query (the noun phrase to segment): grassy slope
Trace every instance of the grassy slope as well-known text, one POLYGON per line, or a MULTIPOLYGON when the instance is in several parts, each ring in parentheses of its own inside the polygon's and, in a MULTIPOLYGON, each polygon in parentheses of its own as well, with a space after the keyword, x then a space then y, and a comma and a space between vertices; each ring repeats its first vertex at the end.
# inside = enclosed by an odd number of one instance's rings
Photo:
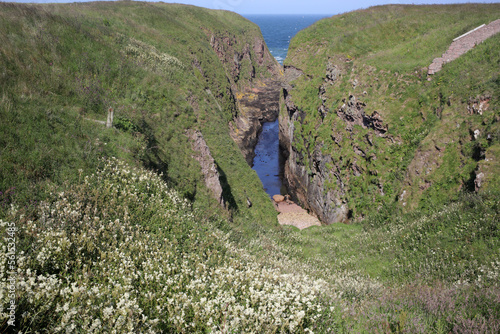
MULTIPOLYGON (((299 126, 296 147, 307 156, 307 145, 301 143, 300 138, 315 138, 315 144, 324 144, 322 153, 331 155, 343 173, 344 183, 348 184, 348 194, 345 199, 357 218, 377 208, 373 203, 392 205, 405 190, 405 207, 413 209, 434 202, 445 202, 455 198, 460 188, 474 188, 470 177, 480 163, 473 153, 474 149, 492 156, 498 149, 498 115, 500 102, 498 98, 498 57, 499 37, 495 36, 454 62, 448 65, 428 83, 425 71, 433 58, 441 56, 454 38, 483 23, 488 23, 497 18, 500 11, 498 4, 486 5, 469 4, 446 6, 382 6, 345 14, 320 21, 300 33, 292 40, 286 63, 302 69, 309 77, 302 77, 293 83, 296 88, 292 92, 294 101, 308 116, 299 126), (376 110, 388 126, 388 133, 395 138, 396 143, 373 135, 373 146, 366 140, 369 130, 358 128, 350 134, 334 113, 351 94, 366 104, 365 113, 370 116, 376 110), (331 111, 321 123, 317 110, 321 103, 317 90, 324 80, 327 62, 337 65, 343 75, 332 85, 326 85, 327 106, 331 111), (482 96, 491 96, 489 110, 482 115, 468 115, 467 106, 482 96), (470 132, 477 129, 494 139, 487 141, 483 137, 478 141, 473 141, 470 132), (351 148, 351 140, 355 140, 359 148, 374 159, 361 158, 351 148), (365 173, 359 178, 349 172, 354 163, 365 173), (343 140, 340 148, 332 141, 332 131, 343 140), (431 168, 426 176, 416 174, 427 168, 431 168), (383 195, 379 190, 381 185, 384 190, 383 195), (314 49, 314 57, 309 56, 314 49)), ((489 189, 498 188, 498 168, 491 166, 489 189)))
MULTIPOLYGON (((316 332, 428 332, 445 333, 483 328, 494 332, 500 323, 500 309, 498 301, 498 196, 487 194, 462 198, 458 205, 436 206, 428 213, 371 216, 364 225, 335 225, 301 231, 292 228, 270 229, 261 226, 274 220, 271 210, 266 209, 267 198, 254 193, 260 186, 224 129, 233 112, 230 101, 225 100, 226 72, 212 53, 205 36, 194 27, 197 23, 214 30, 234 31, 226 22, 238 22, 238 27, 255 31, 233 14, 180 6, 129 3, 111 4, 101 3, 43 7, 51 14, 36 7, 1 5, 1 62, 7 66, 1 77, 2 99, 0 114, 2 235, 8 233, 7 221, 20 224, 18 251, 25 251, 18 278, 26 284, 17 301, 29 319, 17 318, 26 329, 55 331, 76 325, 83 332, 125 331, 127 325, 137 331, 170 332, 224 330, 267 332, 301 332, 308 326, 316 332), (190 149, 181 132, 187 127, 200 127, 224 175, 239 210, 231 224, 227 219, 206 219, 209 205, 201 187, 196 164, 184 153, 190 149), (193 210, 156 176, 99 158, 113 155, 135 166, 144 164, 165 172, 165 179, 203 210, 193 210), (103 111, 111 101, 121 119, 121 131, 105 129, 83 117, 105 120, 103 111), (148 45, 132 44, 153 57, 154 62, 140 61, 125 52, 131 37, 148 45), (152 51, 175 56, 185 67, 157 60, 152 51), (192 50, 209 75, 202 77, 191 66, 192 50), (204 91, 207 86, 219 100, 223 114, 204 91), (244 201, 247 194, 259 210, 247 209, 244 201), (179 22, 175 18, 182 11, 189 20, 179 22), (18 210, 8 210, 11 203, 19 205, 18 210), (175 28, 184 24, 187 31, 175 28)), ((3 270, 7 259, 5 251, 0 252, 3 270)))
POLYGON ((1 35, 0 61, 4 69, 0 80, 2 99, 0 110, 2 120, 0 140, 2 144, 0 189, 3 193, 2 202, 18 201, 22 203, 42 199, 44 183, 75 179, 77 168, 86 172, 94 170, 99 156, 116 156, 135 164, 139 163, 164 173, 165 179, 198 205, 219 212, 204 185, 198 163, 192 159, 190 145, 184 134, 185 129, 197 128, 202 131, 224 178, 225 194, 236 219, 246 216, 263 223, 274 223, 271 206, 263 193, 257 176, 248 166, 228 134, 227 125, 237 112, 231 90, 231 84, 238 89, 251 85, 250 70, 254 66, 257 79, 268 76, 268 72, 257 64, 255 59, 242 64, 242 70, 238 80, 230 77, 230 69, 221 62, 210 45, 210 36, 236 36, 238 42, 232 47, 237 53, 261 36, 258 27, 236 14, 223 11, 211 11, 191 6, 139 3, 106 3, 100 2, 65 5, 3 5, 0 15, 1 35), (107 130, 88 119, 105 120, 108 107, 114 108, 119 130, 107 130), (250 197, 259 210, 247 210, 246 196, 250 197))
MULTIPOLYGON (((499 145, 498 52, 500 35, 494 36, 455 61, 448 64, 429 83, 425 74, 425 66, 446 50, 452 38, 496 17, 499 5, 460 5, 456 6, 383 6, 344 14, 320 21, 301 32, 292 41, 286 64, 301 68, 310 78, 301 78, 291 83, 296 87, 291 91, 295 102, 307 115, 300 134, 328 144, 323 153, 349 160, 354 155, 351 149, 351 141, 346 140, 343 148, 337 150, 331 142, 330 135, 333 129, 346 137, 342 122, 337 122, 334 111, 350 93, 366 103, 366 114, 377 110, 389 125, 389 132, 401 141, 400 145, 391 145, 374 135, 375 148, 371 149, 379 158, 370 162, 365 161, 363 167, 379 171, 377 175, 365 175, 363 181, 351 186, 350 203, 360 212, 368 212, 365 222, 360 224, 306 230, 304 234, 316 241, 299 242, 307 259, 331 252, 330 245, 339 243, 342 238, 350 239, 330 257, 352 258, 354 267, 374 277, 385 277, 384 270, 392 271, 393 259, 406 245, 385 249, 384 243, 391 239, 390 234, 394 233, 404 238, 414 234, 414 224, 421 220, 428 222, 432 237, 417 238, 427 251, 445 244, 456 252, 471 254, 486 264, 493 259, 488 253, 488 248, 499 250, 496 241, 498 209, 494 199, 498 194, 498 160, 490 159, 492 169, 490 184, 486 186, 482 211, 474 205, 472 211, 467 207, 468 197, 457 191, 460 185, 465 189, 472 170, 487 162, 474 159, 474 152, 483 151, 486 156, 494 157, 499 145), (416 151, 425 151, 426 147, 436 145, 447 147, 439 169, 428 177, 434 185, 415 196, 413 208, 421 198, 420 210, 401 215, 390 204, 374 214, 373 199, 381 203, 393 203, 416 151), (328 103, 332 112, 321 122, 316 110, 320 103, 316 88, 323 82, 326 65, 329 58, 343 70, 342 77, 332 86, 327 86, 328 103), (485 227, 474 227, 462 236, 482 234, 478 230, 487 229, 488 233, 478 240, 474 237, 458 245, 449 242, 459 237, 449 230, 462 225, 473 224, 485 220, 485 227), (480 95, 491 95, 489 110, 482 115, 468 115, 466 103, 480 95), (437 218, 435 213, 449 210, 441 204, 449 202, 450 198, 459 200, 458 208, 454 207, 457 217, 437 218), (478 128, 493 137, 488 141, 483 137, 476 141, 471 141, 470 130, 478 128), (370 190, 380 179, 385 181, 384 189, 386 196, 372 195, 370 190), (369 232, 370 242, 356 242, 363 230, 369 232), (358 86, 351 85, 354 79, 358 80, 358 86), (439 107, 441 115, 435 115, 439 107), (312 49, 315 56, 309 57, 312 49)), ((357 128, 352 138, 370 155, 370 149, 364 137, 369 131, 357 128)), ((427 279, 445 279, 432 273, 427 279)), ((419 272, 415 271, 407 277, 415 277, 419 272)), ((447 265, 454 266, 452 259, 447 265)))
MULTIPOLYGON (((364 300, 365 307, 353 306, 351 322, 347 321, 344 328, 345 332, 439 332, 480 330, 480 323, 492 325, 489 330, 496 330, 498 323, 493 314, 500 309, 490 287, 497 287, 498 227, 499 216, 498 199, 499 95, 499 35, 491 38, 452 63, 448 64, 428 82, 425 68, 446 50, 453 38, 481 24, 497 19, 500 9, 498 5, 470 5, 451 6, 383 6, 344 14, 320 21, 296 35, 292 41, 285 64, 300 68, 306 75, 292 82, 291 93, 294 103, 307 114, 303 124, 296 124, 295 146, 307 157, 307 146, 312 150, 311 140, 325 145, 322 151, 338 160, 350 186, 346 199, 356 216, 366 215, 363 224, 341 225, 307 229, 298 236, 287 232, 281 235, 279 251, 310 264, 309 270, 340 286, 339 290, 351 298, 364 300), (367 130, 358 128, 351 134, 346 132, 344 124, 336 119, 335 111, 351 93, 366 104, 365 111, 369 116, 376 109, 389 127, 389 132, 401 143, 394 145, 373 135, 374 149, 366 141, 367 130), (328 60, 339 67, 342 75, 333 86, 326 85, 327 106, 331 111, 322 122, 317 111, 322 101, 318 98, 318 87, 323 84, 328 60), (433 161, 425 152, 438 156, 435 146, 447 149, 440 157, 436 169, 426 178, 415 176, 415 166, 411 163, 415 156, 433 161), (459 189, 471 190, 471 172, 486 167, 490 175, 481 195, 462 194, 459 189), (489 108, 483 115, 468 115, 467 106, 482 96, 491 97, 489 108), (401 287, 376 298, 368 297, 378 282, 401 287), (367 173, 356 180, 347 172, 354 160, 365 170, 377 171, 374 176, 367 173), (377 160, 363 161, 351 150, 353 141, 368 154, 377 154, 377 160), (405 199, 411 212, 399 213, 398 197, 404 190, 411 195, 405 199), (330 135, 333 131, 344 138, 341 149, 333 144, 330 135), (475 129, 492 136, 489 141, 483 136, 474 142, 470 133, 475 129), (464 320, 473 314, 477 316, 475 325, 464 320), (383 182, 385 197, 378 193, 377 185, 383 182), (421 190, 422 181, 432 182, 431 187, 421 190), (442 205, 451 201, 456 204, 442 205)), ((350 318, 343 312, 342 319, 350 318)))

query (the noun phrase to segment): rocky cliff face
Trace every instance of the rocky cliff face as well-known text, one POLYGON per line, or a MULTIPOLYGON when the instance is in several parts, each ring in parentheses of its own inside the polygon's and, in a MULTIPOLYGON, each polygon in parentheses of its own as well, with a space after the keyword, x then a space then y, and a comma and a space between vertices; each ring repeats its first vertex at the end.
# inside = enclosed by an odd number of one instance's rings
MULTIPOLYGON (((230 136, 230 126, 239 129, 246 119, 242 106, 256 104, 259 109, 254 118, 263 119, 275 111, 267 107, 260 97, 264 83, 279 73, 279 66, 267 51, 259 27, 236 13, 175 4, 134 2, 96 3, 41 6, 7 5, 0 8, 0 31, 16 30, 19 36, 1 34, 3 43, 0 47, 3 64, 12 64, 5 81, 0 80, 7 104, 24 115, 36 115, 40 106, 50 106, 50 110, 58 110, 57 133, 66 140, 60 149, 61 160, 54 158, 54 151, 46 152, 46 159, 35 159, 34 167, 51 160, 50 171, 32 173, 34 182, 52 177, 53 172, 70 161, 66 173, 77 165, 94 166, 99 156, 114 156, 134 161, 160 173, 180 194, 211 214, 221 214, 219 206, 208 197, 213 196, 228 209, 227 216, 236 219, 243 217, 249 221, 272 223, 276 220, 273 207, 262 188, 258 176, 251 171, 239 148, 230 136), (87 131, 87 119, 105 120, 106 113, 111 107, 115 112, 114 124, 119 132, 103 134, 98 128, 87 131), (10 104, 11 97, 30 96, 28 104, 10 104), (74 123, 86 136, 67 136, 74 123), (186 130, 197 130, 194 140, 186 136, 186 130), (247 94, 254 94, 260 98, 244 103, 247 94), (37 26, 44 31, 41 38, 30 26, 37 26), (72 147, 73 156, 67 161, 66 147, 72 147), (246 206, 247 197, 253 204, 253 209, 246 206), (37 80, 26 79, 36 74, 37 80), (94 147, 94 142, 107 146, 94 147)), ((250 141, 242 135, 234 136, 244 149, 250 141)), ((256 133, 260 124, 256 123, 240 133, 256 133)), ((51 125, 54 120, 46 118, 46 123, 51 125)), ((46 138, 33 132, 37 138, 46 138)))
POLYGON ((280 66, 270 53, 262 37, 254 37, 252 44, 237 45, 241 43, 233 36, 227 36, 223 34, 212 34, 210 38, 210 44, 229 74, 228 79, 231 83, 231 93, 234 97, 236 104, 236 112, 230 125, 230 135, 237 144, 249 165, 252 165, 257 138, 262 128, 262 123, 272 121, 278 117, 279 109, 279 93, 281 86, 282 71, 280 66))
MULTIPOLYGON (((285 65, 285 83, 280 99, 280 146, 288 158, 285 167, 285 181, 291 193, 303 206, 317 215, 324 224, 361 219, 384 208, 407 211, 446 202, 456 197, 461 190, 486 191, 498 186, 498 154, 500 145, 496 134, 499 128, 498 101, 490 98, 498 85, 489 75, 495 66, 499 56, 491 57, 492 51, 499 49, 495 41, 480 45, 463 56, 461 61, 450 65, 427 81, 427 68, 432 60, 431 54, 423 57, 420 48, 406 48, 406 42, 417 37, 387 35, 383 27, 395 23, 389 16, 381 26, 359 28, 360 18, 383 13, 379 7, 365 11, 342 15, 321 21, 300 33, 292 40, 285 65), (367 32, 373 35, 373 39, 366 39, 367 32), (353 17, 358 24, 347 23, 353 17), (404 57, 400 52, 404 48, 404 57)), ((430 40, 439 40, 444 29, 437 19, 432 22, 437 27, 415 25, 428 32, 430 40)), ((422 14, 419 8, 397 7, 401 17, 422 14)), ((457 32, 450 29, 448 33, 451 41, 457 32)), ((452 7, 446 15, 458 15, 452 7)))
MULTIPOLYGON (((300 141, 301 133, 295 133, 295 125, 304 125, 306 114, 294 102, 291 93, 293 89, 291 85, 285 84, 280 102, 281 109, 280 116, 280 142, 281 148, 287 158, 285 165, 284 181, 292 195, 306 208, 318 216, 323 223, 346 222, 351 218, 352 213, 347 203, 349 178, 359 176, 366 171, 357 160, 369 161, 377 158, 375 154, 369 155, 360 147, 365 145, 352 143, 350 150, 357 158, 351 161, 347 171, 341 157, 338 161, 331 154, 324 150, 324 142, 317 140, 319 136, 308 139, 305 150, 298 149, 297 141, 300 141)), ((335 112, 336 122, 342 126, 345 132, 332 132, 329 139, 333 141, 339 148, 347 136, 352 137, 358 133, 357 129, 360 128, 367 133, 363 140, 373 147, 372 137, 376 136, 394 141, 392 136, 386 134, 387 128, 378 112, 374 111, 370 116, 366 114, 364 108, 366 104, 360 101, 351 94, 335 112)), ((338 68, 329 62, 324 80, 318 91, 318 97, 322 101, 317 111, 322 120, 330 110, 326 106, 325 87, 333 84, 342 73, 338 68)), ((304 74, 299 69, 292 67, 285 67, 285 77, 289 80, 295 80, 304 74)))
POLYGON ((260 131, 264 122, 272 122, 278 117, 279 111, 279 91, 281 86, 280 82, 273 79, 268 79, 257 83, 250 89, 246 88, 241 92, 236 94, 237 98, 238 114, 230 125, 230 134, 233 139, 238 145, 244 156, 248 164, 252 165, 255 155, 254 151, 260 131))
POLYGON ((201 172, 204 177, 206 187, 211 191, 213 196, 219 203, 223 207, 225 207, 225 201, 223 197, 223 190, 220 181, 220 175, 218 171, 217 166, 211 154, 208 146, 199 130, 189 130, 186 134, 190 140, 192 148, 195 153, 193 158, 200 163, 201 172))

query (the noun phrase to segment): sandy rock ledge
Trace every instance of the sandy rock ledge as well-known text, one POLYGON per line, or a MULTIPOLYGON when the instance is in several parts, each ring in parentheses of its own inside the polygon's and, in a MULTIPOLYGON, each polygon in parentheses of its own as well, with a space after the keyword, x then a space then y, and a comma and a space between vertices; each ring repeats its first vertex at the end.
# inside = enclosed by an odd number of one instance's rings
POLYGON ((279 213, 278 218, 278 222, 282 225, 292 225, 302 230, 308 227, 315 226, 321 226, 320 221, 315 217, 309 214, 307 211, 291 201, 287 202, 283 201, 281 202, 274 202, 276 208, 279 213))

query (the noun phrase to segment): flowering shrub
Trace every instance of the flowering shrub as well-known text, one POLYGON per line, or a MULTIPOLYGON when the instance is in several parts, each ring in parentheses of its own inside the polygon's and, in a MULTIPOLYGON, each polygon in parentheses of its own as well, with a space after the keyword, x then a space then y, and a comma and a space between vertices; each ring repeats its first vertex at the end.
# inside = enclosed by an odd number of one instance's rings
MULTIPOLYGON (((318 297, 326 282, 313 280, 304 275, 290 275, 262 265, 246 252, 233 245, 226 235, 206 222, 200 222, 186 200, 182 199, 162 181, 161 177, 152 172, 132 168, 116 159, 103 161, 103 167, 93 175, 80 177, 81 182, 62 191, 53 190, 50 201, 43 202, 29 212, 12 207, 7 220, 0 221, 3 236, 10 222, 15 222, 17 229, 17 326, 24 332, 32 331, 97 333, 224 332, 310 332, 309 328, 324 312, 318 297)), ((0 290, 2 326, 6 326, 8 299, 6 292, 7 245, 4 238, 0 255, 2 286, 0 290)))
POLYGON ((437 208, 431 212, 407 215, 394 215, 384 225, 370 226, 336 224, 299 231, 290 228, 266 233, 251 242, 250 247, 266 252, 266 260, 276 266, 295 272, 305 272, 314 277, 323 279, 328 282, 328 299, 338 307, 321 321, 332 321, 336 332, 349 333, 390 333, 497 333, 500 329, 500 274, 498 226, 499 214, 495 193, 479 195, 465 195, 464 200, 437 208))
POLYGON ((140 62, 153 71, 158 71, 168 73, 173 70, 185 68, 180 60, 175 57, 168 54, 159 52, 156 48, 133 38, 131 38, 129 44, 125 48, 125 55, 131 56, 135 58, 140 62))
MULTIPOLYGON (((498 294, 499 262, 478 262, 475 273, 462 273, 449 262, 436 273, 424 271, 424 264, 437 263, 431 255, 427 263, 406 250, 423 247, 422 254, 432 254, 432 244, 426 248, 415 240, 423 240, 444 229, 435 224, 439 217, 468 213, 452 205, 435 214, 406 222, 398 220, 387 226, 368 231, 349 229, 337 236, 342 227, 330 227, 331 234, 324 237, 330 253, 300 261, 303 246, 321 240, 314 236, 288 230, 263 232, 243 250, 215 226, 223 222, 207 222, 153 172, 132 168, 116 159, 102 161, 102 168, 90 176, 80 175, 80 183, 62 189, 53 188, 49 200, 19 209, 12 205, 5 219, 0 221, 1 234, 5 237, 14 222, 16 229, 17 328, 24 332, 32 331, 102 333, 214 332, 297 333, 316 332, 431 332, 496 332, 500 328, 498 294), (380 271, 396 278, 415 277, 409 265, 418 268, 424 274, 413 283, 396 287, 381 278, 370 278, 356 264, 376 257, 373 251, 392 258, 393 265, 380 271), (342 253, 352 243, 363 245, 367 258, 342 253), (447 272, 450 279, 435 283, 436 275, 447 272), (407 266, 400 264, 407 253, 407 266)), ((9 315, 9 241, 3 237, 0 258, 2 331, 6 328, 9 315)), ((475 236, 485 228, 492 233, 488 223, 490 213, 484 212, 484 217, 476 215, 467 228, 457 223, 450 226, 451 235, 460 238, 476 225, 475 236)), ((477 262, 463 262, 460 268, 471 268, 477 262)))

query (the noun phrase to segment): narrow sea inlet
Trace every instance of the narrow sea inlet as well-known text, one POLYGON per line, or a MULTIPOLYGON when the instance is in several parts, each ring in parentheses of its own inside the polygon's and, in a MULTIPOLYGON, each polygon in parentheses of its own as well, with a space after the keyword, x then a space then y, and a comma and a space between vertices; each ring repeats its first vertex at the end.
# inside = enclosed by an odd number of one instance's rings
POLYGON ((255 149, 255 154, 253 168, 257 173, 264 187, 264 189, 271 197, 276 194, 280 194, 282 186, 282 168, 283 162, 279 150, 279 123, 277 118, 274 122, 268 122, 263 124, 263 128, 258 140, 258 143, 255 149))
MULTIPOLYGON (((282 66, 286 57, 290 40, 298 32, 324 17, 319 15, 248 15, 245 17, 259 26, 266 43, 271 53, 282 66)), ((262 183, 265 190, 271 197, 282 192, 282 178, 284 161, 280 155, 279 146, 279 125, 278 120, 272 122, 264 123, 255 151, 256 155, 253 162, 253 168, 257 173, 262 183)))

